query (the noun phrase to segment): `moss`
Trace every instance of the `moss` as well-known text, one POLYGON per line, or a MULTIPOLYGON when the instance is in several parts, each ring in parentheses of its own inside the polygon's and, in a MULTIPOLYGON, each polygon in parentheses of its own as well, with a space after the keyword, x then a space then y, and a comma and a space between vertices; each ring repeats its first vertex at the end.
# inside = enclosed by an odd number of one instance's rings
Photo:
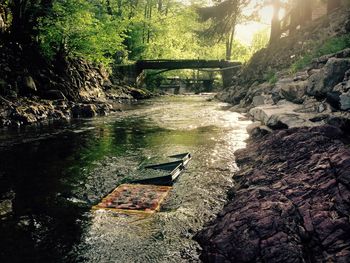
POLYGON ((338 52, 344 49, 349 48, 350 48, 350 34, 347 34, 342 36, 334 38, 329 39, 326 41, 322 43, 316 43, 311 49, 312 51, 303 55, 296 61, 291 65, 290 70, 291 73, 295 73, 303 69, 307 66, 311 64, 312 60, 321 56, 338 52))
POLYGON ((310 54, 309 54, 302 56, 295 62, 291 65, 290 69, 290 73, 296 73, 296 72, 301 70, 305 68, 306 66, 310 65, 314 57, 310 54))

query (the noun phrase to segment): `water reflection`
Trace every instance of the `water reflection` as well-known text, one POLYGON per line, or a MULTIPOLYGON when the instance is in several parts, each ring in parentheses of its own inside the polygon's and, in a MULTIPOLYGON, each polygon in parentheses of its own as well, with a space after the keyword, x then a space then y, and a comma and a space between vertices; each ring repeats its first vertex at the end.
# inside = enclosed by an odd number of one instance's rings
MULTIPOLYGON (((12 210, 0 219, 0 231, 2 235, 0 242, 0 262, 51 262, 176 262, 197 260, 197 244, 191 240, 192 234, 219 211, 225 200, 225 190, 232 185, 231 177, 236 168, 233 153, 236 149, 243 147, 246 137, 245 128, 250 122, 240 120, 240 115, 221 109, 226 105, 206 101, 206 98, 193 96, 163 98, 146 101, 119 115, 75 123, 69 126, 42 130, 42 136, 38 136, 33 132, 15 135, 28 142, 0 149, 0 200, 12 200, 12 210), (119 184, 132 179, 141 165, 158 161, 166 160, 169 155, 181 152, 191 152, 194 157, 188 169, 175 185, 163 207, 162 212, 143 220, 133 218, 116 216, 110 213, 90 212, 89 207, 119 184), (18 245, 21 249, 18 253, 18 245)), ((7 134, 6 141, 11 140, 7 134)))

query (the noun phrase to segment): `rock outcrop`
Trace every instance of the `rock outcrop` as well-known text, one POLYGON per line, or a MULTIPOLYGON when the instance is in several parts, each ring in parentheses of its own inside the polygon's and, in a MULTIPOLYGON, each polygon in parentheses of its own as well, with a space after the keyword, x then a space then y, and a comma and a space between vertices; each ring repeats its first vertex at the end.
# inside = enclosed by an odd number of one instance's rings
POLYGON ((0 126, 19 126, 25 124, 31 124, 44 121, 59 120, 67 120, 77 117, 93 117, 99 115, 106 115, 118 109, 114 107, 115 102, 119 103, 126 100, 128 101, 138 99, 148 98, 151 94, 149 92, 130 87, 120 82, 112 83, 106 70, 103 66, 97 66, 80 59, 62 58, 58 59, 51 64, 39 55, 39 54, 34 48, 32 56, 37 55, 35 59, 30 57, 19 44, 11 43, 0 43, 1 50, 0 55, 0 126))
POLYGON ((261 84, 254 84, 245 91, 237 90, 231 92, 229 96, 237 96, 233 101, 239 100, 236 104, 236 110, 243 112, 248 112, 254 120, 263 122, 262 124, 275 129, 301 127, 310 127, 328 124, 337 125, 337 123, 341 124, 340 128, 348 130, 350 129, 346 124, 350 122, 349 116, 350 110, 350 58, 345 57, 350 55, 350 49, 346 49, 342 51, 315 59, 307 71, 302 71, 290 76, 282 77, 274 84, 266 82, 261 84), (334 118, 343 120, 339 122, 334 122, 334 118))
POLYGON ((195 238, 203 248, 201 259, 205 262, 339 262, 349 262, 350 258, 350 150, 340 141, 342 134, 340 130, 332 126, 322 126, 311 128, 298 128, 274 132, 261 140, 250 143, 247 148, 236 153, 237 162, 241 169, 234 177, 237 186, 231 191, 230 200, 218 217, 197 234, 195 238))
MULTIPOLYGON (((339 112, 346 113, 350 112, 350 47, 332 54, 324 55, 312 60, 310 64, 301 71, 293 74, 293 63, 302 62, 304 58, 317 54, 320 43, 326 43, 333 38, 339 37, 340 42, 348 41, 350 20, 350 9, 345 8, 311 22, 306 26, 289 36, 281 39, 277 42, 257 52, 239 73, 238 75, 233 77, 232 86, 217 95, 220 100, 233 104, 238 112, 250 112, 253 118, 272 128, 276 128, 276 121, 279 127, 285 128, 320 125, 334 123, 333 118, 347 118, 347 114, 339 114, 339 112), (286 104, 280 101, 287 101, 293 104, 286 104)), ((349 119, 342 119, 341 124, 348 123, 349 119)), ((332 47, 339 45, 332 43, 332 47)))

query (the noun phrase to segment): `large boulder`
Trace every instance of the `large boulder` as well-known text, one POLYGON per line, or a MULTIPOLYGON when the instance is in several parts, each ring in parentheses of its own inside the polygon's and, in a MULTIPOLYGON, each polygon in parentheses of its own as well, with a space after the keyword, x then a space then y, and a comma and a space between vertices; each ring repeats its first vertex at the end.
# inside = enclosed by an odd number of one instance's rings
POLYGON ((348 91, 340 95, 340 102, 339 100, 341 110, 350 110, 350 91, 348 91))
POLYGON ((326 123, 337 127, 344 131, 349 132, 350 130, 350 113, 348 112, 336 112, 332 113, 327 116, 326 123))
POLYGON ((31 76, 26 76, 24 77, 23 77, 22 81, 22 85, 25 92, 26 93, 35 93, 37 90, 36 84, 34 80, 31 76))
POLYGON ((61 91, 57 90, 49 90, 44 92, 43 91, 42 97, 49 100, 67 100, 67 99, 63 93, 61 91))
POLYGON ((287 100, 296 103, 302 103, 303 101, 303 96, 305 95, 308 82, 304 80, 298 81, 294 81, 294 80, 290 78, 285 78, 287 79, 282 79, 277 82, 276 85, 280 91, 280 95, 287 100))
POLYGON ((73 118, 74 117, 78 117, 89 118, 97 116, 97 106, 93 104, 76 104, 72 109, 73 118))
POLYGON ((265 83, 253 83, 248 89, 248 90, 244 92, 246 93, 244 97, 240 101, 240 106, 249 108, 267 104, 274 104, 281 99, 281 97, 279 93, 279 89, 277 89, 275 85, 268 82, 263 82, 265 83))
POLYGON ((223 91, 218 93, 217 96, 218 99, 222 101, 230 103, 234 105, 236 105, 240 103, 242 99, 246 96, 247 92, 246 88, 245 87, 237 86, 232 86, 223 91))
POLYGON ((274 102, 272 98, 272 95, 264 94, 260 94, 262 95, 254 96, 252 100, 252 105, 255 107, 263 105, 271 104, 275 103, 274 102))
POLYGON ((332 91, 327 93, 327 99, 332 105, 334 107, 341 110, 345 111, 350 110, 350 80, 342 82, 342 83, 337 84, 332 91))
POLYGON ((257 121, 261 121, 265 125, 271 128, 276 129, 287 128, 302 127, 306 126, 311 127, 320 125, 309 120, 315 115, 306 113, 298 112, 300 105, 292 103, 285 101, 281 101, 276 105, 265 105, 256 107, 251 109, 248 113, 257 121))
POLYGON ((330 58, 322 69, 318 72, 310 76, 308 80, 307 89, 307 95, 314 96, 320 98, 325 98, 328 92, 331 92, 334 86, 343 81, 345 74, 350 68, 350 58, 330 58))

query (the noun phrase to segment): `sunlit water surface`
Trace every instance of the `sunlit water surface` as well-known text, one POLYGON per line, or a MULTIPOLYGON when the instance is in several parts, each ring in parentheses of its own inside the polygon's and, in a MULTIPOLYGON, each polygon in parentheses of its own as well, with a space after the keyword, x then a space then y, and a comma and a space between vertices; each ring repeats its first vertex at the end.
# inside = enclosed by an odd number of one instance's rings
POLYGON ((227 110, 228 105, 208 100, 208 96, 178 96, 153 99, 128 107, 124 112, 112 116, 78 121, 68 125, 60 125, 3 133, 0 138, 0 201, 12 200, 12 212, 0 217, 0 262, 198 262, 199 246, 192 238, 195 233, 222 208, 225 202, 226 192, 232 185, 232 176, 237 168, 234 161, 234 151, 245 146, 246 126, 251 123, 238 114, 227 110), (110 212, 97 211, 93 212, 89 209, 109 192, 121 183, 130 181, 136 176, 138 168, 144 164, 167 160, 166 156, 183 152, 191 152, 193 157, 185 173, 181 175, 162 206, 161 211, 152 216, 145 218, 117 215, 110 212))

